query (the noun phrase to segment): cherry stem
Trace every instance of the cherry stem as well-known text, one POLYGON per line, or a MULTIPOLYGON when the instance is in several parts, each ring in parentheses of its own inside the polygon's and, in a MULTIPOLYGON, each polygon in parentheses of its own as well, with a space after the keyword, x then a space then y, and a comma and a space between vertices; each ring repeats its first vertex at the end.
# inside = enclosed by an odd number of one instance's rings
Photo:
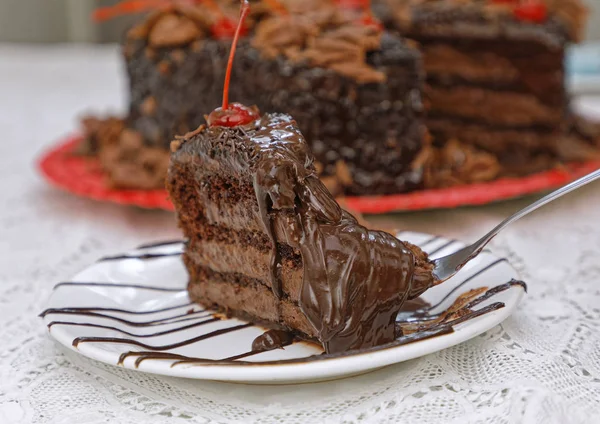
POLYGON ((283 15, 289 15, 289 12, 281 2, 277 0, 264 0, 264 1, 268 6, 269 8, 273 10, 277 13, 283 15))
POLYGON ((226 110, 229 105, 228 98, 230 81, 232 69, 233 62, 238 41, 242 28, 244 21, 248 15, 250 11, 250 6, 248 0, 241 0, 242 5, 240 13, 240 16, 232 42, 224 83, 223 96, 222 110, 226 110))

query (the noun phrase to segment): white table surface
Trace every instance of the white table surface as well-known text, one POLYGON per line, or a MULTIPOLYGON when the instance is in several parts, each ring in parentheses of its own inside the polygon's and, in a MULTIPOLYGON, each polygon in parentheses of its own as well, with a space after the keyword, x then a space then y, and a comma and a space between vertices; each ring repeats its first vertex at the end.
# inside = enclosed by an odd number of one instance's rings
MULTIPOLYGON (((492 249, 509 258, 529 284, 529 293, 517 312, 500 326, 460 346, 359 377, 326 383, 278 387, 261 387, 157 377, 94 362, 57 347, 36 315, 54 284, 68 278, 99 257, 154 240, 177 238, 179 234, 171 213, 135 209, 81 199, 49 187, 38 175, 34 165, 36 157, 54 141, 77 128, 77 117, 87 111, 125 111, 125 83, 117 50, 113 47, 33 47, 0 45, 0 189, 3 199, 0 214, 0 423, 213 423, 238 422, 277 423, 306 422, 533 423, 600 423, 600 184, 591 185, 520 221, 495 239, 492 249)), ((476 208, 410 213, 377 218, 404 228, 472 241, 508 214, 529 202, 531 198, 476 208)), ((598 105, 600 100, 589 97, 584 104, 598 105)))

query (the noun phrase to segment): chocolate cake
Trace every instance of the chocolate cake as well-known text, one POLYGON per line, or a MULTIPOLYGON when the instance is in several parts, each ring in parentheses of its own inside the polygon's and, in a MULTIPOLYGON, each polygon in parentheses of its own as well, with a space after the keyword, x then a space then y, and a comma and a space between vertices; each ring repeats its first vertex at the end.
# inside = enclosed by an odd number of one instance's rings
MULTIPOLYGON (((368 3, 351 0, 258 0, 239 47, 239 56, 232 73, 239 82, 231 94, 242 103, 257 105, 262 111, 287 113, 295 117, 316 158, 315 165, 321 178, 335 195, 387 194, 488 181, 504 176, 523 175, 569 162, 600 158, 600 137, 585 136, 579 131, 581 119, 572 114, 564 84, 564 53, 567 45, 580 39, 586 12, 577 0, 537 0, 524 4, 510 0, 375 0, 373 8, 387 28, 385 32, 369 13, 368 3)), ((93 144, 112 185, 123 188, 162 188, 167 169, 169 140, 204 123, 203 113, 220 103, 219 83, 223 80, 226 51, 235 20, 232 0, 198 2, 193 6, 176 3, 152 14, 128 32, 122 45, 131 91, 129 116, 120 124, 110 120, 90 127, 88 148, 93 144), (128 129, 115 139, 115 127, 128 129)))
POLYGON ((498 164, 497 171, 482 175, 488 178, 498 175, 521 175, 552 167, 562 158, 560 144, 567 142, 565 137, 570 125, 569 96, 565 89, 564 55, 566 46, 581 39, 586 12, 579 0, 535 0, 528 2, 483 0, 457 1, 445 0, 376 0, 375 11, 389 28, 417 41, 423 54, 426 82, 424 94, 428 104, 426 124, 438 147, 443 147, 450 141, 468 146, 468 150, 487 154, 489 164, 493 157, 498 164))
POLYGON ((203 126, 174 143, 167 186, 177 211, 179 224, 188 240, 183 258, 190 277, 188 291, 192 300, 225 313, 272 327, 291 331, 303 338, 321 342, 328 353, 388 343, 395 338, 394 320, 404 301, 415 298, 433 285, 432 267, 425 254, 416 247, 399 241, 385 232, 367 230, 339 206, 317 176, 308 145, 290 116, 281 114, 268 114, 248 124, 232 128, 203 126))

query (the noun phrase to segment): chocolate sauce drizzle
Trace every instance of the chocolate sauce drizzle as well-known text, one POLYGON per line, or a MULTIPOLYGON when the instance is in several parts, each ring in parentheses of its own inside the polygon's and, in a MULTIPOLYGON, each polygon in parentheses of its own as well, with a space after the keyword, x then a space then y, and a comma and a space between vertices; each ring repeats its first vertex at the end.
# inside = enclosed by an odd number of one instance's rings
POLYGON ((41 316, 46 316, 52 314, 86 316, 99 318, 103 318, 115 321, 134 327, 147 327, 179 323, 204 318, 211 316, 211 313, 204 310, 196 311, 192 313, 186 313, 159 319, 141 322, 128 320, 126 319, 114 316, 86 310, 73 310, 70 308, 54 308, 44 311, 41 316))
POLYGON ((138 246, 137 249, 145 249, 161 247, 173 245, 182 244, 182 245, 188 243, 184 240, 180 239, 178 240, 171 240, 152 243, 144 244, 138 246))
POLYGON ((187 303, 179 305, 169 307, 146 311, 135 311, 115 308, 97 307, 80 307, 58 308, 50 308, 43 311, 37 316, 44 317, 51 313, 62 313, 62 311, 79 312, 95 312, 99 311, 106 312, 115 312, 127 314, 138 315, 144 315, 156 313, 165 312, 193 305, 195 304, 192 302, 187 302, 187 303))
POLYGON ((129 288, 159 291, 172 292, 180 292, 187 291, 185 287, 180 288, 166 287, 143 285, 138 284, 120 283, 87 282, 62 282, 55 285, 54 289, 65 286, 77 286, 100 287, 129 288))
POLYGON ((79 344, 84 342, 89 343, 109 343, 128 344, 137 346, 154 351, 165 351, 181 347, 234 331, 254 326, 250 323, 243 324, 227 328, 216 330, 209 333, 175 343, 155 346, 143 343, 135 340, 122 338, 104 337, 79 337, 74 339, 72 343, 73 347, 78 347, 79 344))
POLYGON ((144 253, 136 255, 130 255, 128 254, 124 255, 110 256, 104 257, 98 260, 98 262, 103 262, 120 260, 131 259, 147 260, 151 259, 155 259, 174 256, 181 256, 183 252, 171 252, 169 253, 144 253))
POLYGON ((59 325, 80 326, 106 329, 116 331, 129 336, 139 338, 149 338, 178 332, 208 324, 215 322, 220 321, 220 318, 213 317, 206 320, 176 328, 149 334, 135 334, 116 327, 90 323, 80 323, 64 321, 53 321, 48 324, 49 329, 55 325, 59 325))

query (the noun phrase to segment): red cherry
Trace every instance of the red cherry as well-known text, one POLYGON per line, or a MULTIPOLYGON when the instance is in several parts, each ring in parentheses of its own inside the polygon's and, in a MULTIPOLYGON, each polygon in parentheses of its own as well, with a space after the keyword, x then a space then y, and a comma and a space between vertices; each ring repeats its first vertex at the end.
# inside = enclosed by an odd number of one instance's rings
MULTIPOLYGON (((230 39, 234 37, 237 26, 237 24, 230 19, 224 17, 220 17, 216 22, 211 25, 211 31, 213 38, 218 39, 230 39)), ((241 36, 245 36, 247 34, 248 30, 246 26, 242 26, 240 33, 241 36)))
POLYGON ((547 18, 548 12, 546 5, 544 3, 533 1, 529 1, 531 2, 526 2, 515 7, 513 13, 516 19, 523 21, 529 22, 540 23, 544 22, 547 18))
POLYGON ((368 13, 369 14, 365 14, 358 20, 359 24, 366 26, 372 26, 379 30, 380 30, 384 29, 381 23, 378 19, 374 18, 372 14, 368 13))
POLYGON ((230 103, 226 109, 219 107, 209 114, 207 120, 208 126, 234 127, 248 124, 258 119, 260 117, 255 110, 239 103, 230 103))

